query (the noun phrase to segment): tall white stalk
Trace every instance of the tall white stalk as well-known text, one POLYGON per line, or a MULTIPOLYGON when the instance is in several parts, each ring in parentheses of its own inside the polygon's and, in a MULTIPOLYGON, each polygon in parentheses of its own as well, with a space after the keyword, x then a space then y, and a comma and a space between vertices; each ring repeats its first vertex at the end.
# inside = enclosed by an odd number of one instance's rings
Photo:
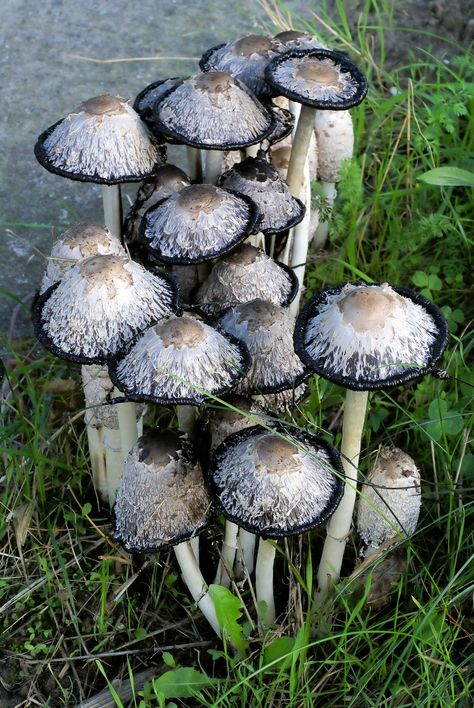
POLYGON ((188 174, 192 182, 202 182, 202 164, 201 153, 200 149, 189 146, 186 147, 188 166, 188 174))
MULTIPOLYGON (((124 460, 138 439, 137 408, 135 403, 129 401, 117 404, 117 413, 118 417, 122 452, 122 459, 124 460)), ((117 396, 122 394, 116 390, 117 396)))
POLYGON ((222 171, 224 151, 215 150, 207 150, 205 153, 204 183, 209 184, 215 184, 222 171))
POLYGON ((256 566, 256 589, 257 603, 264 601, 266 605, 266 609, 262 615, 259 609, 260 621, 264 627, 268 626, 274 623, 276 616, 273 586, 273 573, 275 554, 275 544, 260 537, 259 542, 256 566))
POLYGON ((102 185, 102 194, 104 218, 104 225, 110 230, 111 234, 121 241, 122 229, 122 214, 121 193, 120 184, 115 184, 111 185, 102 185))
POLYGON ((256 540, 257 537, 252 533, 241 528, 239 531, 237 542, 237 556, 234 567, 234 573, 236 578, 241 579, 245 578, 245 572, 246 570, 249 576, 253 571, 254 567, 254 560, 256 540))
POLYGON ((180 567, 183 579, 197 605, 212 627, 217 635, 221 637, 221 629, 216 615, 214 603, 208 592, 208 588, 199 568, 196 558, 189 542, 184 542, 173 547, 178 563, 180 567))
POLYGON ((312 242, 313 249, 322 249, 326 243, 329 229, 329 223, 334 203, 337 196, 337 191, 335 183, 329 182, 320 182, 323 194, 326 199, 327 207, 329 212, 326 220, 320 221, 316 229, 312 242))
POLYGON ((239 530, 238 525, 229 521, 225 522, 224 538, 221 550, 221 556, 219 560, 214 583, 226 587, 230 586, 237 546, 237 538, 239 530))
POLYGON ((294 271, 298 279, 299 287, 298 292, 290 307, 290 313, 296 316, 298 313, 300 300, 304 285, 305 266, 307 258, 308 246, 308 239, 311 217, 311 186, 310 177, 309 160, 305 159, 304 174, 303 199, 306 209, 305 215, 302 221, 293 228, 293 245, 290 262, 290 266, 294 271))
POLYGON ((333 586, 339 579, 347 539, 351 528, 356 496, 358 468, 362 436, 367 406, 368 392, 347 390, 344 409, 343 425, 341 449, 342 463, 347 478, 345 484, 343 496, 327 527, 327 533, 317 574, 318 584, 318 590, 316 594, 316 601, 318 605, 322 604, 333 586))

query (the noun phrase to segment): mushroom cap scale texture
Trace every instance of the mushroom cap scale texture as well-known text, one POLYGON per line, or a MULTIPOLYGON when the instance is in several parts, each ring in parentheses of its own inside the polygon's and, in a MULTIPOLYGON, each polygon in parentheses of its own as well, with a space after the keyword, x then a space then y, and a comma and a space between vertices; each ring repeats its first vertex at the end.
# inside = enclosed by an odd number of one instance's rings
POLYGON ((160 100, 171 90, 175 88, 184 81, 184 77, 173 77, 154 82, 148 85, 137 94, 133 104, 133 108, 145 122, 150 127, 154 128, 153 112, 155 104, 160 100))
POLYGON ((298 282, 293 270, 284 265, 273 260, 261 250, 246 243, 239 247, 229 255, 225 256, 216 262, 206 281, 201 285, 196 294, 195 300, 206 314, 215 316, 229 307, 259 298, 283 307, 287 307, 295 297, 298 289, 298 282))
POLYGON ((292 52, 296 50, 318 49, 322 49, 326 48, 310 33, 300 31, 291 30, 285 31, 276 34, 274 38, 280 42, 282 46, 282 53, 292 52))
POLYGON ((224 188, 244 194, 251 198, 257 205, 262 217, 258 227, 264 234, 277 233, 293 227, 303 220, 306 209, 302 202, 292 196, 287 185, 282 179, 277 169, 264 159, 248 157, 242 162, 238 163, 219 178, 219 185, 224 188))
MULTIPOLYGON (((86 401, 88 407, 85 411, 84 418, 86 424, 96 428, 105 427, 111 429, 118 430, 119 428, 117 405, 112 405, 107 402, 113 393, 113 385, 108 375, 108 370, 105 365, 83 365, 81 368, 82 384, 86 401)), ((138 404, 137 407, 137 419, 139 419, 147 406, 138 404)))
POLYGON ((420 474, 413 460, 408 454, 397 448, 382 448, 375 464, 362 485, 357 506, 357 531, 371 552, 396 535, 397 531, 409 536, 415 532, 420 512, 421 500, 420 474))
POLYGON ((272 96, 274 92, 266 82, 265 77, 265 69, 271 59, 281 53, 282 47, 279 41, 272 38, 260 35, 247 35, 236 40, 210 48, 203 55, 199 63, 200 69, 205 72, 212 70, 217 71, 227 72, 247 86, 252 93, 259 98, 272 96))
POLYGON ((321 291, 309 301, 298 318, 295 329, 295 348, 303 362, 322 377, 353 390, 378 390, 420 378, 433 370, 447 343, 447 323, 435 305, 422 296, 408 289, 395 287, 385 284, 348 284, 321 291))
POLYGON ((161 551, 198 535, 211 521, 211 499, 204 483, 201 469, 189 442, 171 431, 162 432, 151 431, 139 439, 126 458, 123 475, 114 508, 114 534, 122 546, 130 553, 151 553, 161 551))
POLYGON ((329 50, 316 49, 314 50, 301 50, 289 52, 273 59, 266 69, 266 79, 277 91, 292 100, 318 109, 344 110, 357 105, 364 99, 367 92, 367 82, 361 71, 343 55, 329 50))
POLYGON ((114 237, 107 228, 96 225, 80 223, 75 225, 62 234, 54 243, 47 264, 40 288, 40 293, 44 292, 55 283, 62 279, 65 273, 74 262, 96 255, 126 255, 125 249, 121 245, 118 238, 114 237))
POLYGON ((265 537, 275 538, 301 533, 327 520, 336 508, 342 495, 344 475, 338 452, 316 436, 278 426, 271 431, 264 430, 258 425, 230 435, 217 449, 211 460, 208 475, 212 493, 226 518, 247 530, 265 537))
POLYGON ((257 299, 228 309, 218 318, 217 323, 223 329, 244 342, 248 348, 252 361, 251 367, 247 375, 236 387, 236 392, 243 395, 275 393, 288 389, 293 389, 303 382, 311 374, 294 350, 293 338, 294 318, 288 310, 263 300, 257 299))
POLYGON ((341 165, 343 160, 353 158, 354 135, 352 118, 349 111, 325 111, 316 111, 315 120, 315 130, 318 153, 318 179, 323 182, 336 183, 340 180, 341 165))
POLYGON ((34 305, 32 315, 36 336, 43 345, 59 357, 85 364, 102 364, 123 349, 128 341, 139 331, 176 311, 178 304, 178 295, 174 284, 166 274, 154 275, 125 256, 108 256, 104 255, 87 258, 70 267, 61 281, 50 288, 37 299, 34 305))
POLYGON ((182 189, 178 192, 159 202, 146 212, 142 222, 140 237, 147 249, 160 261, 184 265, 203 262, 210 260, 231 250, 255 231, 260 215, 256 205, 249 197, 207 184, 196 184, 182 189))
POLYGON ((184 144, 203 149, 226 150, 242 148, 261 142, 272 132, 274 125, 274 118, 250 92, 244 85, 224 72, 209 71, 189 78, 176 88, 171 90, 155 107, 155 123, 158 131, 184 144))
POLYGON ((35 146, 35 154, 39 162, 50 171, 75 180, 107 184, 140 181, 152 175, 157 167, 164 160, 165 151, 158 144, 138 115, 124 99, 105 95, 93 98, 86 101, 61 120, 42 133, 35 146))
POLYGON ((129 400, 152 401, 162 405, 181 404, 200 405, 206 398, 207 394, 218 396, 234 387, 250 366, 248 351, 242 342, 191 316, 171 317, 141 333, 130 342, 128 352, 109 365, 109 373, 117 388, 125 393, 129 400))

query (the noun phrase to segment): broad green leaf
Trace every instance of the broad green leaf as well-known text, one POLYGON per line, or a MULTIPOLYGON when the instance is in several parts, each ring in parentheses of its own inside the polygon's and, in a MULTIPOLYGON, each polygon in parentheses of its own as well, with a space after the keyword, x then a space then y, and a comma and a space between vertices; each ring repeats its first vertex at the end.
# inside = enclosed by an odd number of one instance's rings
POLYGON ((428 278, 428 286, 430 290, 438 291, 442 289, 443 285, 442 282, 439 277, 435 274, 430 274, 428 278))
POLYGON ((171 668, 175 668, 176 667, 176 663, 173 656, 170 652, 166 651, 165 650, 162 654, 162 658, 164 663, 169 667, 171 668))
POLYGON ((428 283, 428 277, 426 273, 422 271, 416 271, 412 277, 412 281, 416 286, 420 288, 425 287, 428 283))
POLYGON ((451 166, 446 166, 433 169, 426 172, 418 177, 419 180, 431 185, 452 187, 459 186, 474 187, 474 173, 471 171, 451 166))
POLYGON ((265 646, 263 653, 263 667, 273 662, 277 662, 270 668, 283 669, 289 667, 291 663, 291 653, 295 644, 295 639, 287 636, 282 636, 272 641, 272 642, 265 646))
POLYGON ((190 698, 202 689, 212 684, 212 679, 205 674, 191 667, 181 667, 166 672, 157 678, 153 680, 153 688, 155 692, 163 694, 165 698, 190 698))
POLYGON ((216 611, 217 618, 223 631, 238 652, 241 657, 246 655, 249 643, 245 636, 243 628, 239 622, 242 616, 242 607, 241 600, 232 594, 229 589, 212 583, 209 587, 209 593, 214 603, 216 611))

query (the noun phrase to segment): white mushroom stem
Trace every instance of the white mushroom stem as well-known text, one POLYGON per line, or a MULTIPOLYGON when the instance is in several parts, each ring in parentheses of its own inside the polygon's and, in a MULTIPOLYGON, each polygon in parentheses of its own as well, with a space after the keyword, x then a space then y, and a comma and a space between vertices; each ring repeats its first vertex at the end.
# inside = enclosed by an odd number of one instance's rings
POLYGON ((273 586, 273 571, 275 555, 275 544, 260 537, 259 542, 256 566, 256 593, 258 606, 262 600, 266 604, 266 609, 261 611, 259 606, 259 617, 264 628, 274 623, 276 617, 273 586))
POLYGON ((234 568, 234 573, 237 578, 241 579, 245 577, 245 570, 249 575, 253 572, 254 566, 254 556, 255 552, 256 536, 252 533, 240 528, 237 541, 237 556, 234 568))
POLYGON ((358 467, 362 436, 367 406, 368 392, 347 390, 344 411, 341 450, 342 462, 346 478, 343 496, 327 527, 327 533, 317 574, 318 584, 318 590, 316 594, 316 604, 321 606, 334 584, 338 583, 347 539, 350 532, 356 497, 358 467))
POLYGON ((195 406, 187 405, 177 405, 176 410, 178 425, 178 429, 186 434, 191 441, 194 437, 194 433, 196 417, 196 412, 197 410, 195 406))
POLYGON ((294 137, 290 158, 286 180, 292 196, 298 198, 301 192, 303 180, 305 164, 314 127, 314 119, 315 109, 308 106, 302 105, 294 137))
POLYGON ((308 237, 311 218, 311 186, 310 177, 309 162, 307 159, 305 163, 304 174, 303 199, 306 209, 305 215, 303 219, 293 230, 293 245, 290 262, 290 266, 294 271, 298 279, 299 287, 297 294, 289 309, 295 317, 298 313, 300 300, 304 285, 305 266, 307 258, 309 235, 308 237))
POLYGON ((259 144, 248 146, 245 150, 246 157, 249 157, 256 158, 260 149, 260 144, 258 143, 259 144))
POLYGON ((222 171, 224 151, 216 150, 209 150, 205 152, 204 184, 215 184, 222 171))
POLYGON ((199 568, 196 558, 189 542, 184 542, 173 547, 178 563, 180 567, 183 579, 197 605, 216 633, 220 638, 221 634, 221 629, 217 618, 214 604, 208 592, 208 588, 199 568))
POLYGON ((91 465, 93 484, 95 490, 101 500, 107 502, 108 498, 106 459, 106 452, 102 438, 103 428, 96 428, 89 424, 86 424, 86 428, 91 465))
MULTIPOLYGON (((108 501, 111 509, 114 505, 118 489, 122 478, 124 462, 124 455, 122 451, 122 442, 120 430, 105 428, 103 430, 103 441, 106 457, 106 471, 107 479, 108 501)), ((136 423, 137 429, 137 440, 143 433, 143 415, 136 423)), ((118 411, 120 410, 120 406, 125 404, 118 404, 118 411)))
MULTIPOLYGON (((129 401, 117 404, 117 412, 119 424, 122 452, 122 458, 124 461, 131 449, 138 439, 137 411, 135 403, 129 401)), ((119 391, 115 391, 117 395, 122 395, 119 391)))
MULTIPOLYGON (((327 239, 329 227, 329 221, 332 215, 329 213, 326 221, 320 221, 316 229, 312 242, 313 249, 322 249, 325 245, 327 239)), ((327 206, 330 212, 332 212, 334 202, 337 196, 337 190, 334 182, 320 182, 323 194, 327 201, 327 206)))
POLYGON ((239 528, 237 525, 227 520, 225 524, 224 537, 220 557, 217 569, 214 583, 226 587, 230 586, 237 546, 237 539, 239 528))
POLYGON ((122 209, 120 184, 115 184, 113 185, 102 185, 102 194, 104 218, 104 226, 110 230, 111 234, 121 241, 122 229, 122 209))
POLYGON ((202 182, 202 167, 201 152, 199 149, 188 146, 186 148, 188 164, 188 173, 191 181, 196 182, 202 182))

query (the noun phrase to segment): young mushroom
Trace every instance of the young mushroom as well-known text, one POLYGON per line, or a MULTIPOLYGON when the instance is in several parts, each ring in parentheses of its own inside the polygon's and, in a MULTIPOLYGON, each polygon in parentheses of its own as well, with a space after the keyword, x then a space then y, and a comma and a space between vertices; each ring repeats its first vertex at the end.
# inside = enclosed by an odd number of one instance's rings
POLYGON ((120 543, 128 553, 156 553, 172 547, 180 566, 183 578, 194 600, 218 636, 221 632, 213 602, 207 591, 207 587, 189 542, 211 523, 211 501, 202 476, 202 472, 192 447, 187 439, 174 432, 153 430, 140 437, 127 456, 114 510, 114 533, 120 543))
POLYGON ((212 493, 225 517, 230 521, 260 537, 256 569, 256 581, 257 601, 265 603, 266 609, 262 614, 263 624, 272 624, 275 619, 275 607, 273 595, 273 567, 276 547, 266 540, 302 533, 327 520, 334 511, 342 495, 344 475, 338 453, 320 438, 300 431, 289 431, 280 425, 270 431, 254 426, 231 435, 218 447, 213 456, 208 473, 212 493))
POLYGON ((344 386, 347 390, 344 410, 341 452, 347 479, 343 499, 329 525, 318 572, 319 600, 323 599, 339 578, 347 536, 350 532, 356 495, 358 463, 368 395, 368 391, 383 389, 417 379, 431 372, 437 372, 436 365, 447 343, 447 323, 435 305, 422 296, 405 288, 392 287, 387 284, 347 284, 321 291, 309 301, 297 321, 295 332, 295 348, 304 363, 324 378, 344 386))

